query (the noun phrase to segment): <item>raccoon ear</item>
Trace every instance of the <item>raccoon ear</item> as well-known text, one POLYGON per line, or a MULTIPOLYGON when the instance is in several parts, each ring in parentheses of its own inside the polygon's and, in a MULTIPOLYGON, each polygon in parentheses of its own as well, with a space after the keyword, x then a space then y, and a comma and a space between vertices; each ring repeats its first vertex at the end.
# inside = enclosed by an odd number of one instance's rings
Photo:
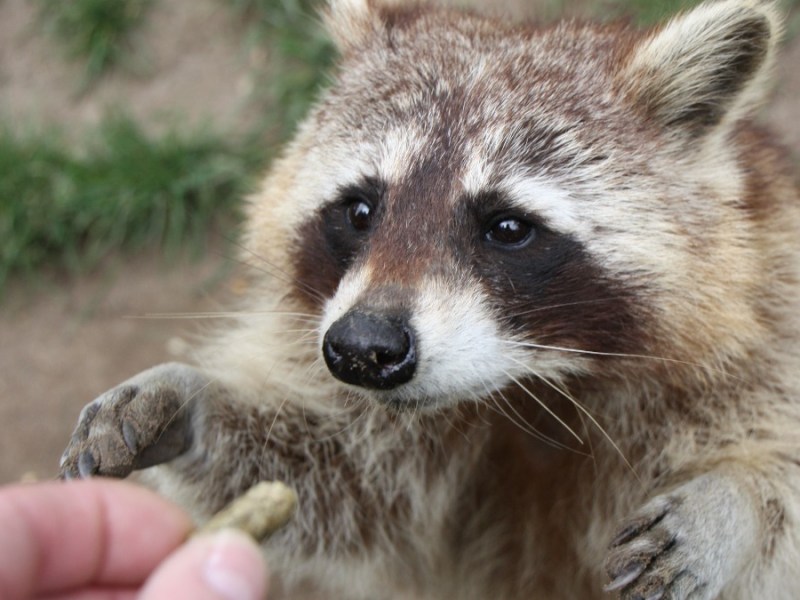
POLYGON ((359 48, 368 39, 386 29, 386 10, 396 6, 413 4, 407 0, 328 0, 327 9, 323 13, 325 24, 338 50, 343 53, 359 48))
POLYGON ((362 47, 367 40, 377 35, 382 37, 391 27, 391 23, 396 20, 398 15, 412 14, 428 5, 426 0, 328 0, 327 10, 322 13, 327 28, 337 49, 343 54, 357 50, 362 47))
POLYGON ((327 7, 323 14, 326 27, 339 51, 344 53, 350 48, 359 46, 369 35, 380 28, 380 20, 376 14, 371 0, 329 0, 327 7))
POLYGON ((622 80, 636 105, 663 128, 674 130, 678 128, 694 137, 703 134, 724 120, 733 121, 752 110, 763 98, 766 88, 764 79, 769 73, 775 46, 780 36, 782 26, 774 0, 723 0, 718 2, 706 2, 695 9, 677 17, 635 45, 622 72, 622 80))

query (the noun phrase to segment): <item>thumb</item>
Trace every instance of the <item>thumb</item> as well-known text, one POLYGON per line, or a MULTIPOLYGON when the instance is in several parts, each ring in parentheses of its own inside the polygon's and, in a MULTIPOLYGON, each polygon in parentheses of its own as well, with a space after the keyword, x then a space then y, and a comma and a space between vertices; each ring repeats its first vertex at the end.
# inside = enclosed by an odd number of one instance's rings
POLYGON ((191 540, 166 559, 150 576, 139 596, 139 600, 170 600, 176 598, 191 598, 197 600, 264 600, 267 589, 267 568, 261 552, 253 541, 242 533, 232 530, 225 530, 215 534, 200 536, 191 540))

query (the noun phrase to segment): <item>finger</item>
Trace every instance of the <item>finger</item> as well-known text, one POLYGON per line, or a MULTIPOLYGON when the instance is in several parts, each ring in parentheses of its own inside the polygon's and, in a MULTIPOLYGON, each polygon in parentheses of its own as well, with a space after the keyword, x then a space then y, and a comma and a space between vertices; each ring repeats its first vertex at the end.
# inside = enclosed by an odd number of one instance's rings
POLYGON ((77 482, 33 484, 13 486, 0 490, 0 590, 0 598, 28 597, 38 593, 55 593, 88 586, 139 586, 159 563, 185 540, 191 527, 190 519, 179 509, 148 490, 125 483, 107 480, 90 480, 77 482))
POLYGON ((238 531, 225 530, 217 534, 198 537, 192 540, 163 563, 148 581, 139 600, 168 600, 174 598, 191 598, 195 600, 264 600, 267 587, 267 575, 266 566, 261 552, 251 539, 238 531))
POLYGON ((102 589, 77 589, 70 592, 60 593, 53 595, 47 595, 47 600, 137 600, 138 589, 124 589, 116 587, 102 589))

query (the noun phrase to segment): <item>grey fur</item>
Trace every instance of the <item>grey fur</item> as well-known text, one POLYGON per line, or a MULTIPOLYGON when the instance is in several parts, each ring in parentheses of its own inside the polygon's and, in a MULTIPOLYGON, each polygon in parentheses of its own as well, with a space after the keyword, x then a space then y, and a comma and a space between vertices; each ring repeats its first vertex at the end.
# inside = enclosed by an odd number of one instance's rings
POLYGON ((160 366, 107 393, 85 410, 66 454, 63 473, 116 475, 164 460, 141 474, 201 521, 260 479, 282 479, 297 489, 300 506, 294 522, 264 547, 276 576, 276 594, 313 590, 327 598, 589 599, 605 597, 604 586, 622 598, 789 600, 800 595, 800 203, 782 152, 751 120, 766 91, 781 27, 776 2, 711 1, 653 31, 570 23, 540 29, 437 8, 382 0, 331 0, 328 21, 342 55, 335 78, 249 205, 244 258, 253 265, 252 287, 241 313, 210 336, 193 366, 160 366), (324 368, 319 343, 328 328, 354 307, 406 314, 420 346, 414 377, 394 390, 363 390, 337 382, 324 368), (524 250, 484 244, 496 211, 535 223, 537 236, 524 250), (375 202, 375 226, 353 234, 340 210, 356 197, 375 202))

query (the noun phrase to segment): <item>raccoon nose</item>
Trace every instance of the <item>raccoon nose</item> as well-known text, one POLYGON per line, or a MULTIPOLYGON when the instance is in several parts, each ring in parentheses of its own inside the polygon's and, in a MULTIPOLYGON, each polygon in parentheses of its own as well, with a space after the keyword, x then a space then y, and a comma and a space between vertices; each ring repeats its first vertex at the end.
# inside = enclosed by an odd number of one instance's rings
POLYGON ((330 371, 338 380, 370 389, 385 390, 394 388, 411 380, 416 367, 416 350, 413 332, 405 318, 367 313, 355 310, 349 312, 331 325, 323 339, 323 355, 330 371))

